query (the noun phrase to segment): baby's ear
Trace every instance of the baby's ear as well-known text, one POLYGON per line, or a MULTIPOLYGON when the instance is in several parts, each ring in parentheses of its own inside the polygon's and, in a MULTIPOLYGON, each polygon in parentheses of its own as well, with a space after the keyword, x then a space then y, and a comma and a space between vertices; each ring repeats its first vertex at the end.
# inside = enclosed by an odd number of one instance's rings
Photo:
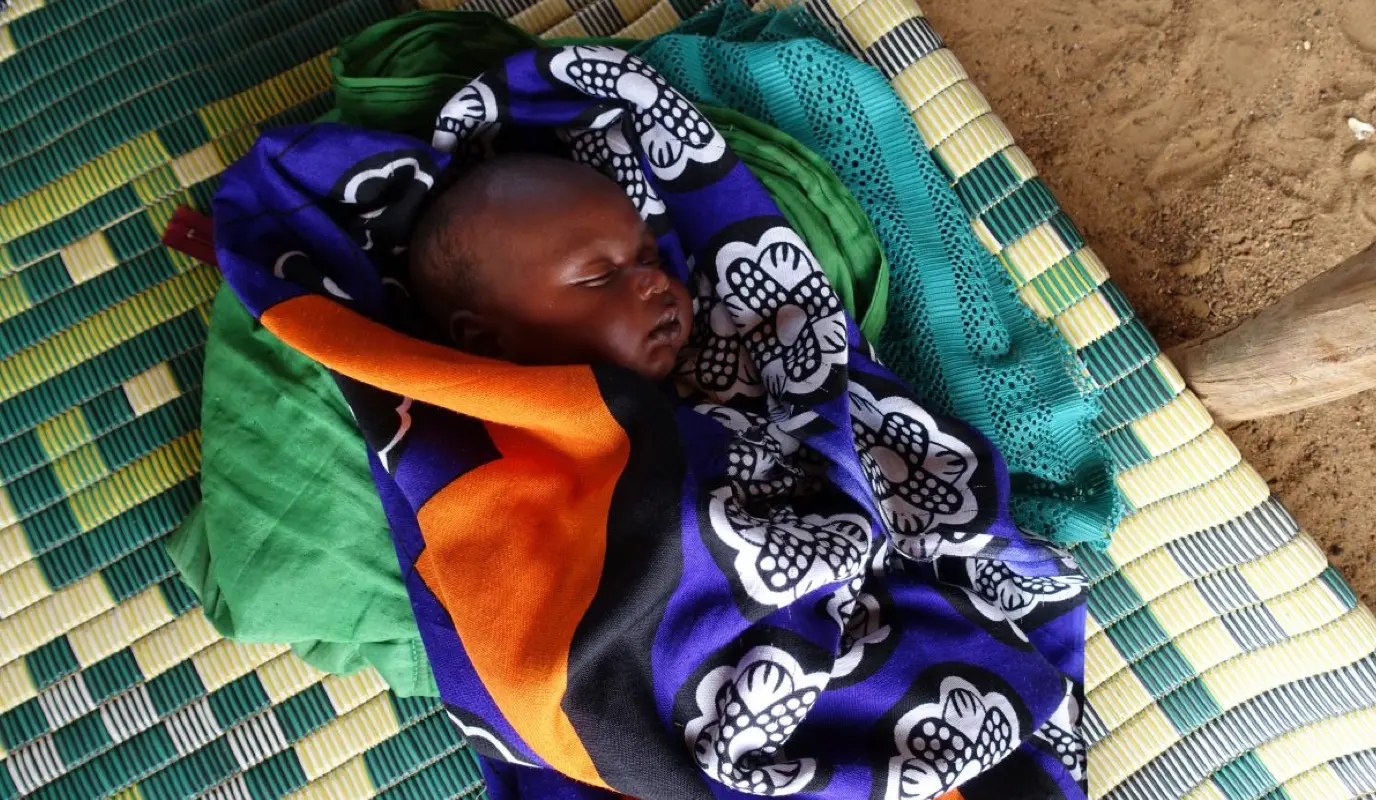
POLYGON ((468 310, 454 311, 449 318, 448 333, 451 344, 461 350, 470 354, 493 358, 498 357, 498 339, 495 331, 484 316, 476 312, 468 310))

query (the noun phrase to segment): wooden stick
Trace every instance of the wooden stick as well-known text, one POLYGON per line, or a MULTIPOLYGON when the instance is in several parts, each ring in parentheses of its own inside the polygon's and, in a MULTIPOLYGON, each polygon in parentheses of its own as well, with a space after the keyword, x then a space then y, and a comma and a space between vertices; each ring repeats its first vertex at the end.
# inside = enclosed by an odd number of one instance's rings
POLYGON ((1308 282, 1268 308, 1230 330, 1181 345, 1168 353, 1192 388, 1220 422, 1233 422, 1281 414, 1328 402, 1376 387, 1376 244, 1308 282))

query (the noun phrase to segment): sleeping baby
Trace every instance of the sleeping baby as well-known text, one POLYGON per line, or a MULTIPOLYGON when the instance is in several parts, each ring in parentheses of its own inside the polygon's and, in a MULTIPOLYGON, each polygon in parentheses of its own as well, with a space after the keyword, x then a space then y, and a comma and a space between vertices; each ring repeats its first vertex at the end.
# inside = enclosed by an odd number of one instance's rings
POLYGON ((479 163, 436 197, 418 222, 410 244, 411 286, 438 338, 467 352, 528 365, 614 364, 653 380, 664 379, 674 368, 676 355, 688 339, 692 317, 691 301, 684 285, 661 268, 656 241, 621 186, 590 167, 549 155, 504 155, 479 163))

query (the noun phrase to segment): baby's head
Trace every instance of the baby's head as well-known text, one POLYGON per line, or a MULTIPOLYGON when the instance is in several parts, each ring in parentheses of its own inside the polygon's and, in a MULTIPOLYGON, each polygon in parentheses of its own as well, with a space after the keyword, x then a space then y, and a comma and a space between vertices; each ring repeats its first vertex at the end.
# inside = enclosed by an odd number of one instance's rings
POLYGON ((681 282, 661 269, 656 241, 620 186, 590 167, 547 155, 498 156, 474 167, 436 197, 420 218, 412 237, 409 264, 412 289, 432 323, 458 348, 527 365, 616 364, 655 380, 667 377, 689 333, 692 315, 690 297, 681 282))

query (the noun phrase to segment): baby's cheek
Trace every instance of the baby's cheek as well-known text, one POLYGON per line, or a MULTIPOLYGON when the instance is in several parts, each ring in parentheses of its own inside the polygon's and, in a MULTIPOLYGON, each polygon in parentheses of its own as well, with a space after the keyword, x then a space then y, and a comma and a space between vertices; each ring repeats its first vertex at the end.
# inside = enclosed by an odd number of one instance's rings
POLYGON ((637 320, 630 319, 628 314, 616 314, 605 317, 601 329, 601 335, 605 351, 615 363, 625 366, 632 366, 634 361, 640 358, 648 331, 643 330, 637 320))

